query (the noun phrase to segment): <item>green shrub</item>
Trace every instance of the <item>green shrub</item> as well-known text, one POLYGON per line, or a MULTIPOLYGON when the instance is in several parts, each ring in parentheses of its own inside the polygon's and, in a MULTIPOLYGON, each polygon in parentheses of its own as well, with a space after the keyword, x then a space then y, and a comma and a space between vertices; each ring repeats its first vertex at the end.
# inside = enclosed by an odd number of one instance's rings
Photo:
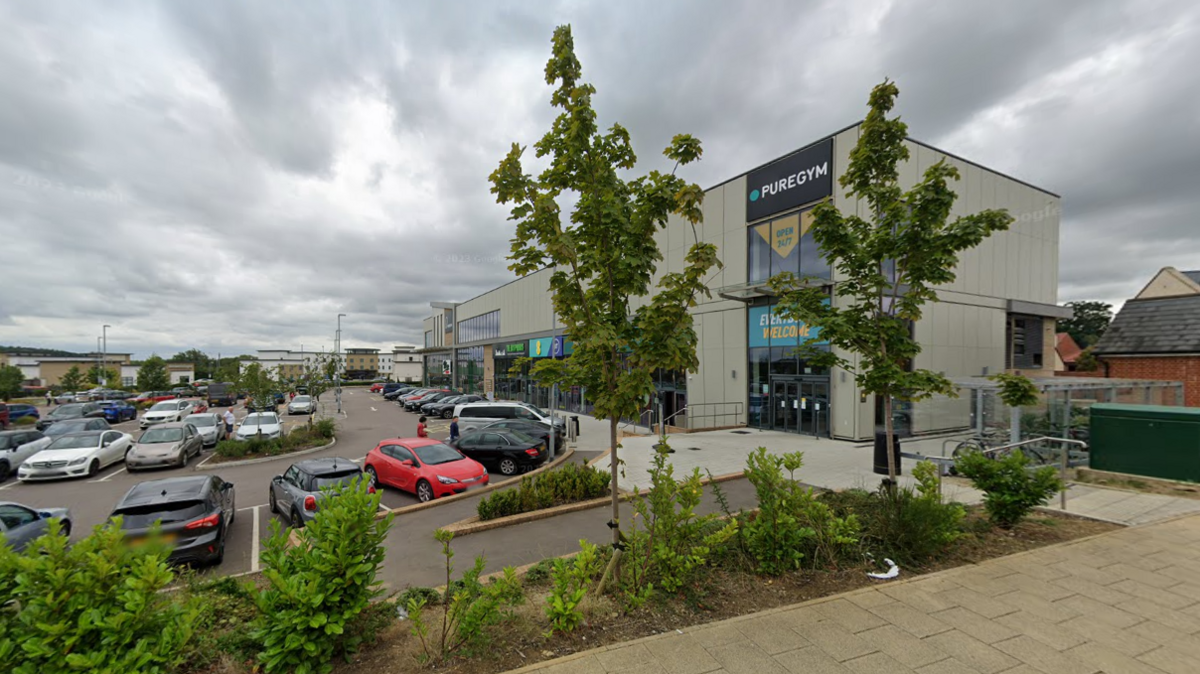
POLYGON ((1012 528, 1037 506, 1045 505, 1054 494, 1064 488, 1055 468, 1051 466, 1044 466, 1035 470, 1029 470, 1029 459, 1019 451, 1013 451, 1002 457, 992 458, 979 452, 969 452, 958 458, 955 464, 958 471, 970 479, 975 487, 984 493, 984 507, 993 523, 1003 528, 1012 528))
POLYGON ((442 551, 445 561, 447 584, 445 613, 438 633, 431 636, 430 629, 424 618, 423 612, 427 602, 424 597, 410 597, 407 607, 412 632, 422 643, 424 660, 436 659, 440 661, 461 652, 475 652, 489 641, 488 627, 512 616, 510 608, 524 601, 523 589, 513 567, 505 567, 501 578, 485 585, 479 581, 486 563, 483 556, 476 557, 473 567, 465 572, 460 579, 452 581, 452 560, 454 553, 450 545, 454 534, 438 528, 434 533, 435 539, 442 544, 442 551))
POLYGON ((672 465, 665 460, 669 449, 663 442, 656 452, 650 472, 652 480, 650 489, 644 494, 636 491, 632 503, 635 514, 626 537, 627 553, 621 563, 622 583, 627 603, 636 607, 659 589, 673 593, 692 580, 695 573, 707 563, 710 554, 725 545, 738 531, 737 520, 723 520, 716 514, 698 515, 695 511, 701 501, 703 489, 698 468, 681 481, 675 481, 672 465))
POLYGON ((580 543, 581 551, 569 560, 561 558, 554 560, 552 577, 553 588, 546 601, 546 614, 550 621, 549 637, 554 631, 569 632, 577 628, 583 621, 583 613, 578 607, 587 593, 589 585, 600 570, 600 560, 597 547, 582 539, 580 543))
POLYGON ((256 597, 260 613, 256 635, 261 645, 259 658, 266 672, 330 672, 334 655, 352 653, 364 637, 353 629, 358 617, 380 593, 377 575, 384 558, 383 542, 392 522, 392 514, 376 520, 380 495, 368 493, 368 481, 360 478, 334 498, 329 498, 307 526, 297 531, 300 540, 297 546, 288 546, 286 534, 277 521, 273 521, 271 533, 262 552, 263 574, 269 583, 256 597))
POLYGON ((555 559, 543 559, 536 563, 525 572, 523 578, 524 582, 530 584, 540 583, 550 578, 554 568, 555 559))
POLYGON ((57 520, 51 521, 49 532, 18 554, 7 546, 0 546, 0 671, 16 674, 52 674, 71 672, 170 672, 184 662, 198 612, 195 602, 181 600, 161 591, 175 578, 167 563, 168 547, 157 543, 136 547, 126 544, 118 522, 95 528, 90 536, 70 546, 57 520))
POLYGON ((749 552, 756 561, 758 572, 773 575, 800 568, 806 558, 812 566, 834 566, 849 547, 859 543, 860 525, 856 515, 838 516, 824 503, 814 498, 812 489, 803 487, 795 478, 795 471, 802 466, 802 453, 796 452, 780 456, 769 454, 763 446, 748 457, 744 474, 755 487, 759 510, 745 525, 743 539, 749 552), (784 468, 790 473, 786 478, 782 472, 784 468))
POLYGON ((36 424, 38 420, 31 416, 24 416, 12 421, 12 425, 17 426, 32 426, 36 424))
POLYGON ((488 520, 601 497, 609 494, 610 474, 581 464, 567 464, 533 476, 523 477, 517 487, 497 491, 480 500, 476 510, 480 520, 488 520))
POLYGON ((312 424, 312 427, 319 436, 326 439, 330 439, 334 437, 336 429, 336 424, 334 419, 326 418, 327 419, 322 419, 312 424))
POLYGON ((413 599, 422 600, 427 604, 435 604, 442 601, 442 596, 436 589, 425 587, 409 587, 399 594, 396 600, 397 604, 403 607, 407 607, 413 599))

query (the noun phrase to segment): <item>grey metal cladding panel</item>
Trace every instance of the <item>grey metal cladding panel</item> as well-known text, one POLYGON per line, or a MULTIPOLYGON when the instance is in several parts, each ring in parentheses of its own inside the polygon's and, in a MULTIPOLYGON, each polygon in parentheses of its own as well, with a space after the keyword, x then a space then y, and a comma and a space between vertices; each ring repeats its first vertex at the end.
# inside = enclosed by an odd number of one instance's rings
POLYGON ((1200 270, 1195 271, 1188 271, 1180 272, 1196 283, 1200 284, 1200 270))
POLYGON ((1200 296, 1127 301, 1094 349, 1097 354, 1143 354, 1192 353, 1200 351, 1200 296))

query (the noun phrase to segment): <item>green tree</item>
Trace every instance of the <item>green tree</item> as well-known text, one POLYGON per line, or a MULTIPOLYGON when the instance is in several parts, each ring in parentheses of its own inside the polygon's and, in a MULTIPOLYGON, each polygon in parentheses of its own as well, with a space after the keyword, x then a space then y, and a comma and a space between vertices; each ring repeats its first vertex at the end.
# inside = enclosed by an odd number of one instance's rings
MULTIPOLYGON (((550 165, 535 178, 522 170, 523 147, 515 143, 490 178, 499 203, 512 205, 510 219, 517 222, 508 268, 523 277, 549 266, 554 268, 549 281, 554 309, 575 346, 571 359, 542 359, 530 371, 541 383, 586 386, 597 417, 609 419, 613 484, 618 474, 617 420, 636 415, 644 397, 654 392, 651 374, 655 369, 696 370, 697 337, 689 310, 699 295, 709 295, 704 280, 712 268, 720 266, 715 245, 698 242, 694 226, 702 221, 703 189, 676 176, 674 170, 701 158, 701 142, 690 135, 676 135, 663 154, 676 165, 670 174, 657 171, 627 181, 621 176, 635 168, 636 158, 627 130, 618 123, 602 133, 591 103, 595 88, 581 80, 582 67, 575 54, 570 25, 557 27, 552 38, 552 55, 545 68, 546 83, 557 86, 551 96, 551 106, 561 110, 548 132, 534 145, 537 158, 547 158, 550 165), (693 240, 682 269, 665 274, 652 295, 652 280, 662 256, 654 237, 657 231, 665 228, 672 213, 691 225, 693 240), (558 200, 565 193, 578 198, 565 224, 558 200), (637 311, 631 309, 632 298, 645 298, 637 311)), ((613 542, 620 542, 618 491, 613 489, 613 542)))
POLYGON ((213 378, 215 381, 224 382, 237 382, 240 375, 240 358, 236 357, 220 358, 216 366, 213 378))
POLYGON ((190 363, 193 367, 196 379, 206 379, 212 377, 216 371, 216 361, 201 351, 193 348, 183 352, 178 353, 167 359, 167 362, 176 363, 190 363))
POLYGON ((785 273, 771 279, 771 286, 780 297, 776 314, 820 327, 820 337, 834 347, 859 354, 858 367, 832 350, 818 351, 805 344, 815 362, 851 371, 861 391, 882 397, 890 480, 896 478, 892 400, 920 401, 935 394, 954 395, 954 386, 941 373, 911 367, 921 348, 913 336, 911 326, 922 317, 922 305, 938 299, 934 287, 954 281, 959 252, 974 247, 993 232, 1006 230, 1012 218, 1005 210, 987 210, 946 222, 957 196, 947 183, 960 177, 956 168, 941 161, 927 168, 921 181, 905 193, 899 184, 898 164, 909 159, 906 123, 887 117, 899 92, 895 83, 886 80, 871 91, 868 114, 844 175, 838 180, 850 199, 846 215, 827 201, 814 208, 813 234, 823 253, 838 272, 833 303, 824 287, 785 273), (854 215, 858 200, 863 201, 870 220, 854 215))
POLYGON ((1059 332, 1067 332, 1082 349, 1095 345, 1107 329, 1113 317, 1111 304, 1098 301, 1077 301, 1064 304, 1075 312, 1073 318, 1058 321, 1057 328, 1059 332))
POLYGON ((86 383, 86 379, 78 365, 73 365, 63 376, 58 383, 59 387, 66 391, 76 391, 82 388, 86 383))
POLYGON ((245 367, 237 381, 239 388, 246 391, 248 400, 263 406, 270 407, 273 403, 275 393, 282 390, 282 386, 272 371, 263 367, 259 362, 254 362, 245 367))
POLYGON ((306 357, 302 367, 302 371, 298 384, 307 387, 309 395, 316 399, 330 387, 330 383, 326 379, 327 375, 332 379, 332 373, 336 368, 334 355, 321 353, 306 357))
POLYGON ((0 365, 0 399, 7 401, 14 397, 19 396, 22 392, 22 386, 25 378, 22 370, 18 367, 6 364, 0 365))
POLYGON ((110 386, 118 384, 120 380, 119 374, 111 368, 104 368, 103 370, 98 366, 92 366, 88 371, 86 376, 87 382, 97 386, 110 386))
POLYGON ((170 378, 166 363, 163 359, 154 353, 140 365, 137 377, 137 387, 142 391, 164 390, 170 387, 170 378))

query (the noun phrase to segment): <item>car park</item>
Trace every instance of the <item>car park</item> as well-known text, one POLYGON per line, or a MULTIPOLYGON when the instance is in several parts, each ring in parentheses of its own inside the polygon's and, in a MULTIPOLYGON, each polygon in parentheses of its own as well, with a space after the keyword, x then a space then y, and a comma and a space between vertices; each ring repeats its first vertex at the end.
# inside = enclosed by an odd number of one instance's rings
MULTIPOLYGON (((494 422, 510 419, 520 419, 542 423, 550 426, 552 422, 550 417, 540 410, 530 405, 516 402, 491 402, 479 401, 477 402, 456 405, 453 415, 459 417, 460 430, 463 434, 494 422)), ((561 432, 565 431, 565 420, 560 417, 553 420, 553 426, 561 432)))
POLYGON ((189 414, 195 411, 195 406, 192 401, 173 399, 156 403, 143 414, 138 425, 144 430, 155 424, 181 421, 189 414))
POLYGON ((139 483, 129 490, 111 513, 110 518, 121 517, 121 529, 127 541, 136 544, 150 536, 157 524, 164 540, 173 546, 167 560, 173 563, 219 563, 223 560, 228 532, 236 513, 234 485, 213 474, 159 479, 139 483))
POLYGON ((104 418, 86 418, 61 421, 54 424, 42 431, 47 437, 54 438, 69 434, 90 431, 97 431, 112 430, 111 426, 104 418))
POLYGON ((289 415, 296 414, 312 414, 314 411, 314 402, 311 396, 305 395, 298 395, 287 404, 287 412, 289 415))
POLYGON ((135 420, 137 417, 137 408, 125 401, 121 400, 98 402, 104 413, 104 418, 111 423, 119 423, 129 420, 135 420))
POLYGON ((26 460, 51 444, 52 440, 41 432, 33 429, 18 430, 0 431, 0 482, 6 480, 11 473, 26 460))
POLYGON ((18 469, 18 480, 28 481, 74 477, 93 476, 103 468, 123 460, 133 441, 132 436, 115 430, 103 431, 89 431, 64 435, 56 438, 45 448, 24 461, 18 469))
POLYGON ((9 502, 0 502, 0 545, 7 545, 17 552, 23 551, 29 544, 49 531, 49 522, 57 517, 61 523, 60 534, 69 537, 72 525, 70 511, 65 508, 49 508, 37 509, 17 503, 9 502))
POLYGON ((130 472, 146 468, 159 467, 184 467, 192 456, 199 456, 203 447, 203 439, 192 424, 184 422, 158 424, 144 431, 125 456, 126 469, 130 472))
MULTIPOLYGON (((40 419, 40 412, 36 406, 30 404, 16 403, 7 404, 8 414, 8 423, 14 423, 19 419, 28 417, 36 420, 40 419)), ((0 407, 4 407, 5 403, 0 403, 0 407)), ((0 413, 0 417, 3 417, 2 413, 0 413)))
MULTIPOLYGON (((284 474, 273 477, 269 489, 268 504, 271 512, 283 515, 293 527, 302 528, 315 517, 321 502, 327 497, 336 495, 337 490, 349 485, 363 474, 362 469, 351 460, 333 457, 301 461, 291 465, 284 474)), ((374 491, 373 483, 368 489, 374 491)))
POLYGON ((104 418, 103 408, 98 403, 90 402, 70 403, 59 406, 38 421, 37 426, 39 430, 44 430, 56 423, 69 420, 89 418, 104 418))
POLYGON ((442 442, 431 438, 394 438, 380 441, 363 460, 364 468, 377 486, 391 487, 412 493, 422 502, 459 493, 488 484, 489 474, 484 466, 442 442))
POLYGON ((271 439, 279 439, 282 435, 282 423, 278 415, 273 412, 257 412, 246 415, 234 433, 234 438, 239 441, 246 441, 254 438, 271 439))
POLYGON ((188 414, 184 421, 194 426, 201 437, 204 446, 207 447, 215 446, 223 437, 223 422, 218 414, 210 412, 188 414))
POLYGON ((466 433, 447 443, 466 456, 488 466, 493 466, 503 475, 509 476, 540 465, 545 462, 548 456, 547 442, 512 429, 487 431, 479 430, 466 433))
POLYGON ((456 405, 485 400, 482 396, 474 395, 462 395, 445 398, 429 405, 427 410, 423 409, 423 412, 430 416, 439 416, 446 419, 452 418, 454 409, 456 405))

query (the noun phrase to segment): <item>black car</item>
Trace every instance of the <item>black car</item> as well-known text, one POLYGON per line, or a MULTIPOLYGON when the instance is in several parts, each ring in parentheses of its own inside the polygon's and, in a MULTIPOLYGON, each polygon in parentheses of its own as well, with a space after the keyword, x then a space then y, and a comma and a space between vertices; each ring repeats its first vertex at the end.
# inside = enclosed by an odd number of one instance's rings
POLYGON ((101 417, 99 418, 84 418, 61 421, 51 426, 44 431, 46 436, 54 438, 65 435, 90 431, 101 431, 112 430, 111 426, 105 418, 101 417))
POLYGON ((454 409, 456 405, 484 400, 483 396, 473 395, 461 395, 448 397, 422 407, 422 413, 432 416, 439 416, 446 419, 452 418, 454 409))
POLYGON ((425 404, 432 402, 436 402, 445 398, 456 395, 461 395, 461 392, 442 390, 435 390, 424 395, 415 397, 404 402, 405 409, 411 412, 419 412, 421 407, 425 404))
POLYGON ((419 405, 419 412, 422 414, 428 414, 434 416, 441 416, 441 405, 450 404, 452 412, 453 405, 464 402, 468 402, 465 398, 479 398, 479 396, 470 396, 457 393, 449 393, 438 396, 433 396, 430 400, 424 401, 419 405), (432 412, 435 407, 439 410, 436 412, 432 412), (452 404, 451 401, 457 401, 452 404))
POLYGON ((156 522, 160 523, 163 537, 173 545, 168 561, 175 563, 220 563, 223 559, 229 528, 233 523, 236 510, 233 484, 213 475, 176 477, 141 482, 130 489, 111 513, 110 518, 122 517, 121 528, 127 540, 137 542, 148 536, 156 522))
POLYGON ((400 396, 407 395, 418 390, 416 387, 401 387, 385 392, 382 396, 387 400, 397 400, 400 396))
POLYGON ((98 403, 88 402, 84 403, 69 403, 57 407, 43 418, 39 420, 37 426, 39 430, 44 430, 55 423, 63 421, 92 418, 105 419, 104 410, 98 403))
MULTIPOLYGON (((507 419, 490 423, 473 430, 475 432, 487 429, 496 430, 507 430, 516 431, 533 438, 541 440, 549 444, 549 438, 551 430, 550 426, 541 422, 523 419, 507 419)), ((559 426, 555 441, 555 447, 560 450, 565 446, 565 429, 559 426)))
POLYGON ((526 470, 541 464, 548 458, 548 451, 546 442, 514 430, 475 430, 464 435, 454 441, 448 443, 469 458, 489 466, 494 466, 502 475, 514 475, 519 471, 526 470))

